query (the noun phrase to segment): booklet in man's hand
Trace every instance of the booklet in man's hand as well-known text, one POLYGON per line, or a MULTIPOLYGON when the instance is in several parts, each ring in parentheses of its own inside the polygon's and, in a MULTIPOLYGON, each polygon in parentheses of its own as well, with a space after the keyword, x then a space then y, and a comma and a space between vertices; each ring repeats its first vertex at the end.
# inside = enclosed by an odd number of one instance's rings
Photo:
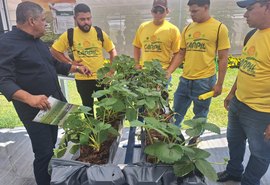
POLYGON ((48 99, 49 102, 51 106, 51 109, 46 111, 42 110, 41 109, 33 120, 34 122, 38 122, 46 124, 56 125, 60 125, 61 126, 66 119, 67 119, 70 114, 71 113, 77 111, 79 106, 77 105, 70 104, 66 102, 63 102, 50 96, 48 99))

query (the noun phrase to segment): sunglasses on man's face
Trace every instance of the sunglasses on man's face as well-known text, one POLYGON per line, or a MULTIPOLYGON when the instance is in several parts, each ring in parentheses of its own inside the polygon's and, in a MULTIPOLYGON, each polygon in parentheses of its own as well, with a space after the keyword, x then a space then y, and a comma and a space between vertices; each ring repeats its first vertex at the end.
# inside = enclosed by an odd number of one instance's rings
POLYGON ((158 13, 163 14, 165 11, 165 9, 161 7, 157 6, 159 7, 155 7, 151 10, 153 14, 154 13, 157 14, 158 13))

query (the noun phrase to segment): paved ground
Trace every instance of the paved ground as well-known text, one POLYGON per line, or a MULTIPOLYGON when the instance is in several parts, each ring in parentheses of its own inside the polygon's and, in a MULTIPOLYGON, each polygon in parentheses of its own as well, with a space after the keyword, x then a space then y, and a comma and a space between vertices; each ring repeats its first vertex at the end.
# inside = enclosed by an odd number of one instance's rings
MULTIPOLYGON (((0 129, 0 185, 36 185, 35 181, 34 181, 32 165, 33 157, 32 151, 29 138, 24 128, 16 128, 14 129, 0 129)), ((212 154, 209 160, 212 162, 222 162, 224 158, 228 157, 228 151, 225 132, 224 129, 221 135, 214 135, 209 133, 204 134, 202 138, 203 141, 200 143, 200 147, 208 150, 212 154)), ((118 164, 124 163, 125 149, 120 146, 116 154, 117 157, 114 162, 118 164)), ((270 185, 270 169, 267 173, 263 178, 260 185, 270 185)), ((208 185, 239 185, 239 183, 228 182, 223 184, 214 182, 207 182, 208 185)), ((127 129, 123 130, 124 135, 123 139, 120 144, 122 147, 127 141, 127 129)), ((140 152, 137 148, 133 160, 134 162, 138 162, 140 157, 140 152)), ((226 165, 213 165, 217 171, 223 171, 226 165)), ((245 157, 245 161, 247 161, 249 153, 245 157)))

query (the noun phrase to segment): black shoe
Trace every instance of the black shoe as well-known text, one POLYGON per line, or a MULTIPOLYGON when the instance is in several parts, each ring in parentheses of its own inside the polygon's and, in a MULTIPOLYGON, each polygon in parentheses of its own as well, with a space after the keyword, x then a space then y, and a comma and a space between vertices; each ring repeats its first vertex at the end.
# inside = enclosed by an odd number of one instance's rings
POLYGON ((242 177, 240 176, 236 176, 230 175, 226 170, 222 172, 218 172, 217 175, 218 177, 217 182, 221 182, 232 181, 240 182, 242 177))

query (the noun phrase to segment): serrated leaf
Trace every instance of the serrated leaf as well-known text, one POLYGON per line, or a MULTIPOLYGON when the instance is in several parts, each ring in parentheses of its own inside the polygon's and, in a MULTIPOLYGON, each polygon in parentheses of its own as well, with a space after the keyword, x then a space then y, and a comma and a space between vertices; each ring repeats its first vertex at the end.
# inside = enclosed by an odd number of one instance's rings
POLYGON ((198 170, 205 176, 209 179, 213 181, 216 181, 217 180, 217 176, 216 172, 212 166, 209 162, 203 159, 200 159, 196 161, 195 160, 195 164, 198 170))
POLYGON ((106 89, 107 90, 100 90, 93 93, 92 96, 94 98, 99 98, 107 95, 110 94, 110 91, 106 89))
POLYGON ((195 168, 194 164, 190 161, 180 161, 178 162, 173 165, 173 169, 176 176, 181 177, 182 177, 186 175, 195 169, 195 168))
POLYGON ((126 111, 126 116, 127 120, 131 122, 132 121, 137 119, 137 110, 136 109, 128 108, 126 111))
POLYGON ((182 123, 184 124, 191 127, 195 127, 200 125, 204 125, 206 123, 207 119, 205 118, 195 118, 197 119, 186 120, 182 123))
POLYGON ((203 130, 202 126, 195 126, 197 127, 187 129, 186 132, 187 135, 191 137, 193 137, 201 135, 201 134, 203 130))
POLYGON ((69 152, 74 155, 78 150, 79 150, 80 146, 79 144, 75 144, 70 148, 69 152))
POLYGON ((161 142, 158 142, 151 145, 149 145, 145 148, 144 152, 149 155, 157 157, 160 160, 165 163, 170 164, 172 164, 182 158, 183 152, 182 148, 178 145, 174 144, 173 145, 161 142))
POLYGON ((146 106, 150 109, 154 109, 156 105, 155 100, 152 98, 146 98, 146 106))
POLYGON ((87 129, 83 131, 80 135, 80 144, 83 145, 87 145, 87 144, 89 140, 89 134, 91 133, 91 129, 87 129))
POLYGON ((59 158, 63 157, 66 152, 67 148, 66 147, 64 148, 60 148, 54 149, 54 156, 57 158, 59 158))
POLYGON ((134 120, 130 122, 130 126, 135 127, 141 127, 145 126, 145 124, 138 120, 134 120))
POLYGON ((192 150, 193 150, 195 155, 193 157, 196 159, 204 159, 210 157, 211 154, 208 152, 204 150, 197 148, 192 148, 192 150))
POLYGON ((212 123, 207 123, 204 125, 204 129, 215 133, 220 134, 220 132, 221 132, 219 127, 216 125, 212 123))

